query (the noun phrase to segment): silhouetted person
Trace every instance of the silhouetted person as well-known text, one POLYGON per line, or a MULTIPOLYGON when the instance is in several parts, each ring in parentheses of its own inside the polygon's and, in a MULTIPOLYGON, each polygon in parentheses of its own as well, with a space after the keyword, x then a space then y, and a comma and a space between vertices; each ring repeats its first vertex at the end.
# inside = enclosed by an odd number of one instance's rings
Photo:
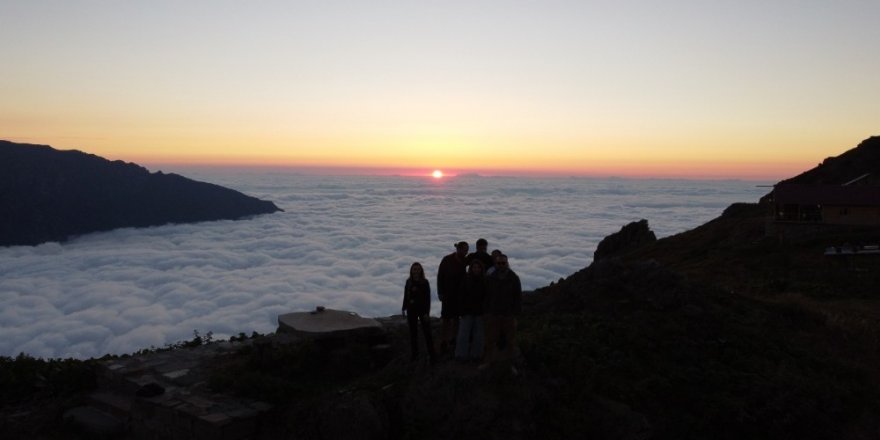
POLYGON ((418 325, 420 321, 429 357, 433 361, 435 356, 431 332, 431 327, 429 319, 430 305, 430 286, 428 281, 425 277, 423 268, 420 263, 414 262, 410 269, 410 275, 405 284, 402 312, 407 318, 411 341, 411 359, 416 360, 418 356, 418 325))
POLYGON ((440 351, 445 353, 450 345, 454 344, 454 339, 456 335, 459 313, 458 308, 459 290, 466 273, 466 264, 465 260, 469 246, 467 242, 461 241, 455 245, 456 251, 446 256, 442 259, 438 270, 437 279, 438 296, 442 304, 441 311, 442 326, 440 351))
POLYGON ((491 252, 490 256, 492 259, 492 266, 491 266, 486 269, 486 276, 490 275, 494 272, 496 268, 495 263, 497 259, 502 253, 500 250, 496 249, 491 252))
POLYGON ((510 269, 507 256, 502 254, 495 261, 496 269, 487 279, 488 286, 484 312, 486 325, 486 344, 485 363, 487 364, 501 357, 509 358, 514 356, 516 349, 515 336, 517 323, 516 318, 521 310, 522 293, 520 280, 517 274, 510 269), (502 338, 506 341, 503 353, 499 350, 498 344, 502 338))
POLYGON ((487 251, 488 244, 487 240, 483 238, 479 238, 476 242, 476 251, 467 255, 466 260, 468 266, 474 259, 478 259, 482 263, 484 275, 494 265, 494 259, 487 251))
POLYGON ((480 260, 474 259, 468 267, 468 272, 460 290, 460 302, 459 307, 460 317, 458 334, 456 343, 455 354, 456 359, 464 361, 471 360, 478 360, 482 358, 484 347, 484 326, 482 316, 487 290, 487 286, 483 271, 483 266, 480 260))

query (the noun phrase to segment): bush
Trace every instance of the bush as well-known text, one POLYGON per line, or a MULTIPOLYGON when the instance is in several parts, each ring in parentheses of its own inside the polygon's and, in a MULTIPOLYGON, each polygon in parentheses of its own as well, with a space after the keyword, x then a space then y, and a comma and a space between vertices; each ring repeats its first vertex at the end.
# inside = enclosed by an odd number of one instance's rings
POLYGON ((4 404, 30 400, 38 398, 56 397, 62 395, 88 391, 96 388, 96 365, 94 360, 56 359, 43 360, 21 353, 16 358, 0 357, 0 401, 4 404))

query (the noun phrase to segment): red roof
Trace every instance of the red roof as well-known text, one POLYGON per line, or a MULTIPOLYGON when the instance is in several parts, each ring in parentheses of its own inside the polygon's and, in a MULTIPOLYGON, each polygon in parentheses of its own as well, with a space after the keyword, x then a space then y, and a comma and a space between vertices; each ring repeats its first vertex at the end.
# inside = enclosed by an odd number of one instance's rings
POLYGON ((858 185, 847 186, 835 185, 805 184, 782 184, 775 186, 773 194, 775 202, 781 204, 853 206, 880 206, 880 186, 858 185))

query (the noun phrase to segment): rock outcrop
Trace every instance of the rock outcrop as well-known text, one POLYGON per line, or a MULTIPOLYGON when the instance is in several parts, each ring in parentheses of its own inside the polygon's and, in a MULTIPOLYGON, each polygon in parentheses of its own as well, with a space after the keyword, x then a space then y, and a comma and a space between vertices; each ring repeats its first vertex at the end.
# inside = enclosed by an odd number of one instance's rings
POLYGON ((635 249, 644 245, 657 241, 656 235, 650 230, 647 220, 643 219, 636 222, 629 223, 623 227, 618 232, 605 237, 598 245, 594 253, 594 260, 599 260, 613 256, 620 253, 635 249))
POLYGON ((232 219, 281 211, 274 203, 257 199, 218 185, 195 181, 175 174, 153 173, 136 164, 110 160, 78 151, 60 151, 47 146, 0 141, 0 246, 33 245, 49 241, 63 241, 73 236, 123 227, 142 227, 166 224, 232 219))
POLYGON ((370 333, 382 330, 382 324, 374 319, 361 317, 357 313, 338 310, 326 309, 322 306, 313 311, 307 312, 295 312, 279 315, 278 320, 279 325, 277 333, 291 333, 304 336, 337 335, 355 335, 361 333, 370 333))

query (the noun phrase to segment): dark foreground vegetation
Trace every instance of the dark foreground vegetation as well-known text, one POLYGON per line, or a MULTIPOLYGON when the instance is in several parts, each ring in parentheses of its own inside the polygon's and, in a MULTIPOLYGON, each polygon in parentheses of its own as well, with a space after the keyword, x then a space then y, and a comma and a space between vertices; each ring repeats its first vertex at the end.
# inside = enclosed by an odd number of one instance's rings
POLYGON ((239 356, 216 369, 214 387, 279 405, 275 435, 287 438, 375 438, 464 439, 591 438, 609 439, 760 438, 786 439, 873 438, 880 428, 880 382, 876 322, 872 330, 849 328, 799 302, 748 298, 717 287, 694 283, 654 261, 628 262, 621 259, 602 260, 565 280, 531 294, 520 327, 522 358, 481 371, 474 365, 448 361, 434 365, 408 362, 405 330, 401 327, 394 337, 394 357, 384 366, 371 362, 370 352, 348 352, 344 359, 333 359, 310 343, 294 346, 257 345, 242 351, 239 356))
POLYGON ((85 395, 96 387, 96 362, 92 360, 57 359, 47 360, 35 358, 23 354, 13 358, 0 356, 0 432, 4 438, 64 438, 62 415, 66 409, 79 405, 85 400, 85 395))

